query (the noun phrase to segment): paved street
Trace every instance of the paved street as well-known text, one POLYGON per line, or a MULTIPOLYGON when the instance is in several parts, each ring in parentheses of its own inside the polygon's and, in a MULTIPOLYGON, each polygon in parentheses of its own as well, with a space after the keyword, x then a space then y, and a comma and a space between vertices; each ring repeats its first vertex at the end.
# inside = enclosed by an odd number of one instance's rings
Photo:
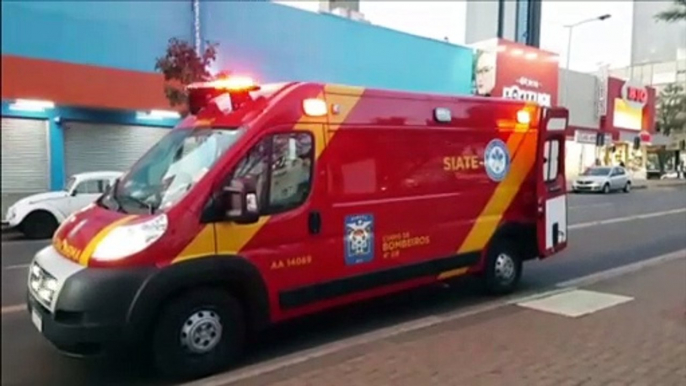
MULTIPOLYGON (((541 291, 561 282, 686 248, 686 190, 683 186, 678 188, 645 189, 626 194, 598 195, 572 195, 570 199, 570 248, 563 254, 546 261, 532 262, 525 267, 522 291, 541 291)), ((2 253, 2 385, 119 385, 156 384, 146 372, 123 363, 113 365, 100 360, 85 362, 69 359, 58 354, 35 330, 21 306, 25 289, 26 266, 34 252, 47 243, 20 240, 12 236, 3 236, 2 253)), ((258 363, 400 323, 492 301, 477 294, 470 282, 446 288, 433 288, 364 305, 287 325, 270 332, 248 358, 246 365, 258 363)), ((492 321, 477 319, 472 327, 486 335, 483 327, 491 323, 500 326, 517 325, 517 315, 496 315, 492 321)), ((314 385, 330 384, 316 375, 309 382, 314 385)), ((480 360, 489 361, 490 352, 481 349, 478 356, 480 360)), ((412 363, 394 365, 411 370, 412 363)), ((385 350, 388 343, 379 342, 378 350, 385 350)), ((537 326, 544 330, 547 325, 541 320, 537 326)), ((583 338, 602 339, 599 334, 583 338)), ((297 378, 300 374, 287 374, 283 376, 297 378)), ((434 344, 449 344, 439 339, 434 344)), ((503 369, 512 369, 502 362, 503 369)), ((437 380, 442 380, 443 375, 437 374, 437 380)), ((570 328, 559 331, 575 332, 570 328)), ((528 334, 536 333, 529 327, 528 334)), ((470 329, 462 334, 473 334, 470 329)), ((529 357, 526 363, 535 363, 529 357)), ((300 369, 309 373, 313 369, 300 369)))

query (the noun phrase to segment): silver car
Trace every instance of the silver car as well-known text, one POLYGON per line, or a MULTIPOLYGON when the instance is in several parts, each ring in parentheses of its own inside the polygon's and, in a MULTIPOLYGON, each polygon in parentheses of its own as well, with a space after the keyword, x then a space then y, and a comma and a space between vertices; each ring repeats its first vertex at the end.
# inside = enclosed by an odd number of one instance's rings
POLYGON ((613 191, 621 190, 628 193, 631 189, 631 180, 629 175, 623 167, 617 166, 595 166, 588 169, 573 182, 572 187, 573 192, 596 192, 609 193, 613 191))

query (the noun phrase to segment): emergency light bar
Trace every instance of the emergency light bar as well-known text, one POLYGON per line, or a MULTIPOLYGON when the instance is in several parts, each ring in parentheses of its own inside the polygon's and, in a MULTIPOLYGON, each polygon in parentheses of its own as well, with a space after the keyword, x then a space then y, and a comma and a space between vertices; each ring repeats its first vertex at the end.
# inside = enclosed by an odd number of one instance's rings
POLYGON ((190 89, 211 89, 229 91, 246 91, 244 92, 256 91, 260 89, 259 85, 256 84, 253 79, 245 77, 229 77, 225 78, 220 78, 206 82, 191 83, 188 87, 190 89))
POLYGON ((206 82, 201 82, 193 83, 187 86, 189 111, 192 115, 196 115, 199 111, 207 106, 221 96, 221 102, 217 107, 224 112, 228 113, 238 108, 244 103, 253 100, 249 92, 261 90, 260 88, 251 78, 243 77, 232 77, 221 78, 206 82))

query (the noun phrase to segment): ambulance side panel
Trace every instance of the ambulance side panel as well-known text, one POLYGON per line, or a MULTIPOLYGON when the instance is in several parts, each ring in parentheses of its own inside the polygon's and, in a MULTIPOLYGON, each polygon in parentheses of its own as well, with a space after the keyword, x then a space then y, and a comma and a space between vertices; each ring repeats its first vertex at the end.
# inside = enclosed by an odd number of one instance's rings
MULTIPOLYGON (((326 128, 326 150, 317 159, 318 183, 325 183, 326 204, 321 209, 321 232, 316 239, 316 255, 312 256, 316 273, 308 284, 278 290, 279 316, 285 318, 433 282, 443 275, 463 274, 480 268, 481 252, 508 219, 526 223, 521 216, 526 213, 533 186, 528 183, 532 159, 524 165, 516 164, 518 179, 495 182, 484 170, 484 150, 493 139, 506 143, 512 157, 522 143, 536 143, 536 132, 530 132, 528 141, 508 141, 514 131, 516 112, 523 106, 510 104, 502 106, 437 98, 433 100, 392 98, 380 92, 359 94, 336 90, 327 94, 327 99, 352 107, 341 122, 332 121, 326 128), (435 107, 450 107, 455 118, 448 124, 439 124, 431 119, 435 107)), ((517 225, 508 231, 517 234, 517 225)))

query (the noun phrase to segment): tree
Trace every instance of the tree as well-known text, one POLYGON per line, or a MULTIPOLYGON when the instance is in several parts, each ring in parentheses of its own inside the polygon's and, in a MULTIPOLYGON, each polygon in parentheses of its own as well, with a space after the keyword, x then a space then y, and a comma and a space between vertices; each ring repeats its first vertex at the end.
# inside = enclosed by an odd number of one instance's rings
POLYGON ((662 21, 670 23, 686 22, 686 0, 674 0, 673 6, 669 9, 658 13, 655 17, 658 21, 662 21))
POLYGON ((193 46, 186 41, 177 38, 173 38, 169 40, 165 55, 156 59, 155 70, 163 74, 165 83, 164 88, 164 92, 172 107, 181 106, 185 106, 187 102, 187 95, 186 86, 191 83, 205 81, 209 80, 212 76, 209 70, 210 65, 216 60, 217 48, 218 44, 214 43, 206 42, 206 47, 200 56, 193 46))
POLYGON ((666 86, 659 94, 657 106, 657 122, 662 133, 668 137, 671 133, 686 131, 686 91, 681 84, 673 83, 666 86))

